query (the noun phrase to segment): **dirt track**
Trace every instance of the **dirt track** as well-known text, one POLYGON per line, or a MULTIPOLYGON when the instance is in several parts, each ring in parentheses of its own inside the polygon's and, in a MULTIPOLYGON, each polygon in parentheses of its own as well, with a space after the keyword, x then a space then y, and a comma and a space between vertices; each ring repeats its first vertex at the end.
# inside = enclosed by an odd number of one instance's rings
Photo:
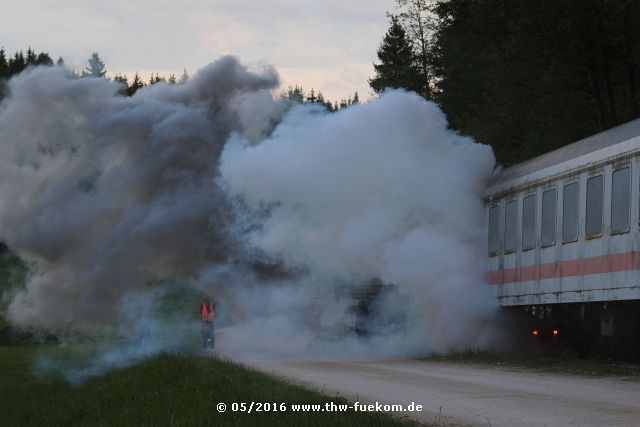
POLYGON ((407 360, 390 361, 310 362, 248 362, 251 366, 294 382, 317 387, 329 396, 338 393, 352 400, 368 403, 379 402, 408 405, 412 402, 423 405, 423 412, 407 414, 421 422, 434 422, 440 425, 531 426, 640 426, 640 382, 622 379, 573 377, 444 363, 407 360))

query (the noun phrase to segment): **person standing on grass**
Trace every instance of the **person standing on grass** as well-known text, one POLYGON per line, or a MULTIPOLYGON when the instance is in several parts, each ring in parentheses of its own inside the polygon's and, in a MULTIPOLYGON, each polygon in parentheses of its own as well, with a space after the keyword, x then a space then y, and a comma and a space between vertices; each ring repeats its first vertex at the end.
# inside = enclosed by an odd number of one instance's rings
POLYGON ((215 305, 211 302, 209 297, 205 296, 202 303, 199 307, 199 312, 201 323, 202 350, 210 349, 214 349, 215 345, 215 333, 214 329, 215 309, 215 305))

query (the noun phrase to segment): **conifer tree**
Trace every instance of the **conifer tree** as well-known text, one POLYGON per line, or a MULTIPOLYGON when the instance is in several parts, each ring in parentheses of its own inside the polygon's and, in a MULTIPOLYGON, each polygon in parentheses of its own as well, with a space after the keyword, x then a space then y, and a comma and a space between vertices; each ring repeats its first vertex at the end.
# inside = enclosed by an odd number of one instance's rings
POLYGON ((396 16, 390 14, 391 24, 377 52, 380 63, 374 65, 376 76, 369 80, 370 86, 377 94, 387 88, 403 88, 408 90, 419 91, 421 86, 418 73, 415 67, 412 44, 408 39, 405 31, 396 16))
POLYGON ((317 97, 316 97, 314 89, 312 88, 310 93, 309 94, 306 99, 306 102, 313 103, 314 103, 317 101, 317 97))
POLYGON ((4 49, 5 48, 0 48, 0 79, 5 78, 8 76, 8 65, 6 55, 4 49))
POLYGON ((97 52, 93 52, 88 60, 89 66, 84 69, 82 73, 83 77, 105 77, 106 73, 105 64, 100 58, 97 52))
POLYGON ((158 73, 156 73, 154 77, 153 72, 150 77, 149 84, 149 85, 153 85, 157 83, 166 81, 166 79, 164 77, 160 77, 158 73))
POLYGON ((144 84, 141 79, 137 71, 132 82, 130 86, 128 87, 126 92, 128 96, 131 96, 144 86, 144 84))
POLYGON ((37 55, 35 62, 36 65, 52 66, 53 65, 53 61, 49 55, 48 53, 42 52, 37 55))
POLYGON ((22 51, 15 53, 13 57, 8 62, 8 74, 9 76, 17 74, 24 70, 26 66, 25 59, 22 51))
POLYGON ((179 84, 184 84, 189 80, 189 76, 186 69, 184 69, 183 73, 179 81, 179 84))
POLYGON ((298 103, 304 103, 305 97, 304 91, 303 91, 302 87, 300 87, 296 85, 293 89, 290 85, 287 92, 284 96, 290 101, 298 103))
POLYGON ((32 47, 28 47, 26 57, 26 65, 35 65, 37 60, 37 58, 35 52, 30 48, 32 47))
POLYGON ((128 79, 125 74, 124 76, 118 73, 114 76, 113 80, 116 82, 121 84, 121 88, 119 89, 118 93, 122 95, 127 95, 128 85, 128 79))

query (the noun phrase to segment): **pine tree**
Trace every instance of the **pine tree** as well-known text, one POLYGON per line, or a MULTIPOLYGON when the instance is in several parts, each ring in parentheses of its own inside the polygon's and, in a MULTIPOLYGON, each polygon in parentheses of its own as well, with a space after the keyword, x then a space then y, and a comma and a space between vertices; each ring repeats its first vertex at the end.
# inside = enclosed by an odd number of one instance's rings
POLYGON ((186 69, 184 69, 183 73, 179 81, 179 84, 184 84, 189 80, 189 76, 186 69))
POLYGON ((65 65, 64 61, 62 57, 59 57, 56 63, 56 65, 60 67, 64 67, 65 65))
POLYGON ((305 99, 305 95, 304 92, 302 88, 296 85, 293 89, 290 85, 286 94, 285 93, 285 98, 293 102, 303 104, 305 99))
POLYGON ((25 58, 22 51, 14 53, 13 58, 9 59, 8 64, 8 77, 13 75, 18 74, 26 68, 25 58))
POLYGON ((132 84, 128 87, 126 92, 128 96, 131 96, 144 86, 144 84, 141 79, 138 73, 136 72, 134 79, 131 83, 132 84))
POLYGON ((118 83, 121 84, 121 88, 119 89, 118 93, 122 95, 126 95, 127 94, 128 86, 128 79, 125 75, 121 75, 118 73, 114 76, 113 80, 118 83))
POLYGON ((316 97, 314 89, 312 88, 310 93, 309 94, 306 99, 306 102, 313 103, 314 103, 317 101, 317 97, 316 97))
POLYGON ((4 48, 0 48, 0 79, 2 79, 8 77, 8 71, 9 69, 4 48))
POLYGON ((168 81, 169 84, 176 84, 177 82, 176 77, 173 73, 171 74, 170 75, 168 81))
POLYGON ((97 52, 93 52, 88 60, 89 66, 84 69, 82 73, 83 77, 105 77, 106 73, 105 65, 99 56, 97 52))
POLYGON ((321 105, 327 109, 329 111, 333 111, 333 107, 331 102, 325 99, 324 96, 320 90, 319 90, 317 95, 316 102, 317 104, 321 105))
MULTIPOLYGON (((5 91, 5 84, 4 80, 9 77, 9 66, 4 49, 5 48, 0 48, 0 101, 4 97, 5 91)), ((2 251, 2 244, 0 241, 0 254, 2 251)))
POLYGON ((160 82, 164 82, 167 80, 163 77, 160 77, 158 73, 156 73, 154 77, 153 72, 150 77, 149 84, 149 85, 153 85, 160 82))
POLYGON ((356 91, 352 99, 352 104, 360 104, 360 101, 359 96, 357 91, 356 91))
POLYGON ((419 91, 421 87, 419 79, 419 75, 414 64, 413 50, 412 45, 406 36, 406 32, 395 15, 390 15, 391 25, 384 38, 377 52, 380 63, 374 65, 376 76, 368 81, 370 86, 377 94, 387 88, 403 88, 408 90, 419 91))
POLYGON ((49 55, 48 53, 42 52, 37 55, 35 62, 36 65, 52 66, 53 65, 53 61, 49 55))
POLYGON ((30 48, 32 47, 28 47, 27 51, 26 60, 26 65, 36 65, 37 58, 35 52, 30 48))

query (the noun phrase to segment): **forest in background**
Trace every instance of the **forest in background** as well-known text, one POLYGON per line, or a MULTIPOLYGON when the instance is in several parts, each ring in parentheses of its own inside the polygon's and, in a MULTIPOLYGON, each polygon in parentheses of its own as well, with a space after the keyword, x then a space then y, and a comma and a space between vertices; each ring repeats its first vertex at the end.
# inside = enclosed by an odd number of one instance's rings
MULTIPOLYGON (((30 46, 25 53, 21 50, 8 57, 4 49, 0 46, 0 100, 6 95, 5 82, 12 77, 20 73, 31 66, 53 66, 54 62, 47 52, 36 53, 30 46)), ((330 112, 334 112, 360 102, 358 92, 339 101, 333 101, 325 98, 321 91, 316 92, 313 87, 308 93, 301 87, 297 85, 293 87, 291 86, 280 95, 291 102, 316 104, 325 108, 330 112)), ((132 96, 141 88, 161 82, 171 84, 184 84, 189 78, 186 68, 178 79, 175 74, 170 74, 168 78, 157 73, 151 75, 146 83, 136 71, 131 81, 127 75, 117 73, 113 76, 113 80, 121 84, 120 95, 132 96)), ((105 64, 96 51, 88 58, 87 65, 79 72, 67 70, 77 78, 86 77, 108 78, 105 64)), ((60 56, 55 65, 61 67, 66 67, 63 59, 60 56)))
MULTIPOLYGON (((437 103, 447 115, 451 128, 493 147, 499 164, 510 166, 640 116, 640 32, 635 26, 640 20, 640 2, 632 0, 543 0, 535 2, 524 0, 396 0, 396 8, 388 13, 389 27, 379 46, 374 76, 368 82, 376 94, 387 88, 405 88, 437 103)), ((0 98, 5 95, 4 81, 28 67, 38 65, 54 66, 54 62, 47 52, 37 53, 30 48, 25 53, 17 52, 10 56, 0 48, 0 98)), ((284 91, 281 96, 295 102, 318 104, 333 112, 359 102, 359 94, 338 101, 325 99, 321 91, 294 86, 284 91)), ((161 82, 179 84, 189 79, 186 70, 181 77, 152 75, 147 83, 137 74, 131 78, 117 73, 112 79, 122 84, 122 94, 130 96, 144 86, 161 82)), ((77 76, 106 77, 105 65, 96 52, 77 76)), ((64 66, 63 58, 59 58, 55 65, 64 66)))
POLYGON ((640 2, 633 0, 444 0, 397 0, 397 9, 389 13, 390 26, 379 47, 375 76, 368 82, 376 93, 387 87, 404 87, 436 102, 447 115, 451 127, 493 148, 499 163, 508 166, 531 158, 640 116, 640 31, 637 27, 640 17, 640 2))

